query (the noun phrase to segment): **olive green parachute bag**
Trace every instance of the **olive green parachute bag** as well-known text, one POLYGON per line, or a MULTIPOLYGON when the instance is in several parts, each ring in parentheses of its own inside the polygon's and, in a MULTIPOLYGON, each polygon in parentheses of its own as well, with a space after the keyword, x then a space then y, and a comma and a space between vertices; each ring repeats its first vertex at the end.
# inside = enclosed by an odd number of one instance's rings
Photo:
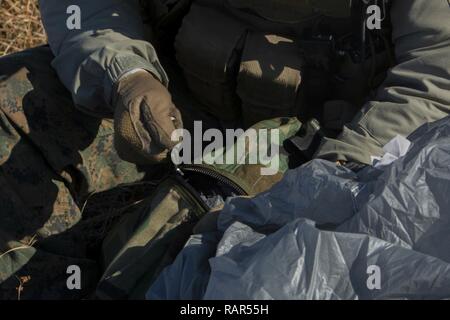
MULTIPOLYGON (((251 196, 266 190, 279 181, 288 169, 288 153, 279 151, 276 171, 268 175, 262 175, 261 170, 269 168, 267 164, 251 162, 251 146, 240 156, 246 158, 234 164, 220 164, 180 165, 164 178, 149 197, 139 205, 139 209, 125 214, 117 224, 109 233, 103 243, 103 261, 105 270, 97 288, 96 295, 101 299, 144 299, 145 293, 162 270, 173 262, 175 258, 193 232, 193 228, 204 215, 218 204, 209 202, 204 193, 215 193, 227 196, 251 196)), ((258 148, 267 133, 277 135, 271 140, 280 150, 285 141, 298 133, 302 126, 298 118, 278 118, 261 122, 252 127, 258 134, 258 148)), ((228 150, 218 150, 210 157, 216 159, 232 151, 228 150)), ((238 142, 231 149, 236 150, 238 142)))

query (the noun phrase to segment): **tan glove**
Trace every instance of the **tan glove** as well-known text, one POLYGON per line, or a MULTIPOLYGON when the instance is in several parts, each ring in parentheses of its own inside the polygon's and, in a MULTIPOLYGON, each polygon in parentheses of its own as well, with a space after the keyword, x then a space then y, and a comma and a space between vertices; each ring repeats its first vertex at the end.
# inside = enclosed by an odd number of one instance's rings
POLYGON ((116 86, 113 94, 112 103, 114 108, 115 146, 120 157, 124 160, 137 164, 148 164, 161 163, 167 159, 170 151, 177 142, 171 140, 171 135, 174 130, 182 127, 182 121, 180 112, 175 106, 167 89, 149 72, 142 70, 124 77, 116 86))

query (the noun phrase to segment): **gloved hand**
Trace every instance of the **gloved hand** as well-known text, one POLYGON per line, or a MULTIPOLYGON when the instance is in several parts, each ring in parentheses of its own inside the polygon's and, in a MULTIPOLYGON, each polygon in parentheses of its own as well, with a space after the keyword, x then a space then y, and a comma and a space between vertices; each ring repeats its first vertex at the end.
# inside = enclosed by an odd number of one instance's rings
POLYGON ((113 93, 112 102, 114 108, 115 146, 120 157, 124 160, 137 164, 148 164, 161 163, 167 159, 170 151, 177 142, 171 140, 171 135, 174 129, 182 128, 182 121, 180 112, 175 106, 167 89, 149 72, 142 70, 126 76, 118 82, 113 93))

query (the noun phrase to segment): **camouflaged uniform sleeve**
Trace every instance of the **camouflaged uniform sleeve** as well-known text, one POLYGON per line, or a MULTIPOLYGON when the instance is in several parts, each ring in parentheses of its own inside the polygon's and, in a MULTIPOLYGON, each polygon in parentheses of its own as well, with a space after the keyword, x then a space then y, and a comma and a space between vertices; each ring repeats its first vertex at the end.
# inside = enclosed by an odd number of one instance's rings
POLYGON ((75 102, 83 111, 100 116, 109 116, 113 113, 110 104, 111 92, 114 84, 122 75, 134 69, 141 68, 149 71, 156 75, 166 86, 168 82, 166 74, 159 62, 155 50, 149 42, 143 41, 144 35, 142 19, 138 0, 47 0, 39 0, 43 23, 48 35, 50 45, 55 57, 52 63, 64 85, 71 91, 75 102), (76 5, 80 8, 81 18, 81 28, 72 30, 67 27, 67 21, 71 14, 67 12, 70 5, 76 5))
POLYGON ((375 100, 368 102, 356 118, 349 124, 344 127, 344 131, 338 139, 326 139, 318 150, 317 157, 331 160, 354 161, 366 164, 371 164, 371 156, 382 156, 382 147, 397 135, 407 136, 423 124, 441 119, 450 114, 450 23, 450 2, 446 0, 394 0, 391 15, 393 27, 393 40, 396 52, 397 65, 390 70, 384 84, 379 88, 375 100))

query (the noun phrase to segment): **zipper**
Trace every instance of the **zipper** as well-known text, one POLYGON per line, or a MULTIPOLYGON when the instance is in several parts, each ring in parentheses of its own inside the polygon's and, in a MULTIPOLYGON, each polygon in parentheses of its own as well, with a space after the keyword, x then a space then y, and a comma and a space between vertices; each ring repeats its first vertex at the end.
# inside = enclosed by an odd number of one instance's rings
POLYGON ((197 190, 190 184, 187 182, 183 176, 183 175, 177 167, 176 172, 176 174, 172 177, 183 187, 181 188, 185 189, 184 193, 188 196, 192 198, 205 212, 205 213, 210 211, 211 209, 205 202, 201 197, 197 190))
POLYGON ((248 192, 247 192, 240 186, 229 178, 223 175, 212 169, 199 165, 183 165, 175 169, 182 176, 184 175, 183 171, 188 172, 193 172, 205 175, 214 179, 224 184, 229 187, 239 196, 248 196, 248 192))

